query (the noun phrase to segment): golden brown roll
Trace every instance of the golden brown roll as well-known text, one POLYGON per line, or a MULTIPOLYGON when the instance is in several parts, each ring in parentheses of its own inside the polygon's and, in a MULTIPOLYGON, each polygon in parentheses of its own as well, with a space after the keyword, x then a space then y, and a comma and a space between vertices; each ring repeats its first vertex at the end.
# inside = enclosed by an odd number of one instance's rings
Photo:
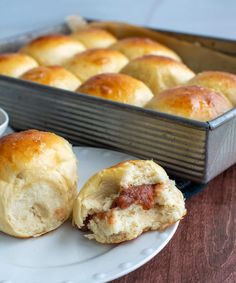
POLYGON ((19 52, 27 54, 31 56, 41 65, 60 65, 64 64, 67 60, 71 58, 77 53, 81 52, 85 50, 85 46, 81 43, 74 39, 69 36, 64 35, 60 34, 49 34, 51 35, 40 36, 21 48, 19 52))
POLYGON ((117 50, 124 54, 125 56, 131 60, 142 56, 151 54, 154 55, 165 56, 173 59, 179 61, 181 61, 180 57, 172 50, 165 46, 159 43, 148 38, 138 37, 130 37, 132 38, 127 38, 119 40, 118 42, 109 47, 112 49, 117 50))
POLYGON ((72 36, 71 37, 83 43, 83 45, 87 47, 88 48, 105 48, 115 43, 117 40, 112 34, 105 30, 97 28, 88 27, 78 30, 70 35, 72 36))
POLYGON ((34 59, 27 55, 18 53, 3 53, 5 54, 0 54, 0 75, 3 75, 17 78, 21 76, 24 72, 26 72, 31 69, 38 66, 38 64, 34 59))
POLYGON ((80 82, 78 78, 68 71, 62 67, 58 66, 41 66, 30 70, 21 76, 21 79, 26 80, 32 81, 38 83, 46 85, 63 89, 73 91, 77 89, 81 83, 80 82))
POLYGON ((152 93, 146 85, 139 81, 129 76, 121 74, 112 74, 101 74, 93 77, 89 79, 85 82, 78 88, 77 92, 99 97, 106 99, 129 104, 137 106, 143 106, 153 97, 152 93))
POLYGON ((161 93, 150 101, 146 107, 147 108, 170 114, 187 118, 200 121, 209 121, 224 113, 232 108, 231 102, 224 96, 218 93, 208 89, 198 86, 181 86, 183 87, 178 87, 167 90, 161 93))
POLYGON ((186 85, 198 85, 215 90, 215 91, 220 93, 224 95, 231 101, 234 106, 236 106, 236 75, 229 73, 225 72, 213 71, 204 71, 206 72, 199 73, 188 82, 187 81, 186 85))
POLYGON ((144 82, 152 91, 156 95, 162 91, 167 89, 173 87, 180 85, 186 82, 192 78, 195 74, 185 65, 170 58, 165 57, 163 56, 148 55, 141 57, 131 61, 121 70, 121 73, 129 75, 144 82))
POLYGON ((163 168, 150 160, 130 160, 118 164, 112 167, 103 170, 89 179, 80 192, 74 204, 73 213, 73 222, 79 229, 88 230, 90 233, 86 237, 102 243, 118 243, 134 239, 146 231, 153 230, 162 230, 181 219, 186 213, 185 205, 183 195, 176 187, 174 182, 170 180, 163 168))
POLYGON ((52 133, 44 132, 32 130, 11 134, 0 139, 0 231, 16 237, 24 238, 31 237, 36 237, 53 230, 60 226, 71 214, 73 203, 77 193, 77 170, 76 159, 72 151, 71 145, 64 139, 52 133))
POLYGON ((99 48, 100 49, 90 49, 76 55, 70 60, 65 64, 65 68, 72 72, 75 75, 83 82, 89 78, 95 75, 105 73, 117 73, 128 63, 128 59, 121 53, 117 51, 107 49, 103 49, 99 48))

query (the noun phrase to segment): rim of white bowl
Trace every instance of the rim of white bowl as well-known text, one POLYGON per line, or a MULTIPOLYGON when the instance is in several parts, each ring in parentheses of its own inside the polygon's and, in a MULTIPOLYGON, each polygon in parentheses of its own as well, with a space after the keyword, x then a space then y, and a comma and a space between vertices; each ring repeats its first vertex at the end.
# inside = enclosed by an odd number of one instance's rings
POLYGON ((6 111, 0 107, 0 113, 3 114, 3 115, 5 119, 5 121, 4 122, 0 124, 0 128, 8 125, 9 121, 9 117, 6 111))

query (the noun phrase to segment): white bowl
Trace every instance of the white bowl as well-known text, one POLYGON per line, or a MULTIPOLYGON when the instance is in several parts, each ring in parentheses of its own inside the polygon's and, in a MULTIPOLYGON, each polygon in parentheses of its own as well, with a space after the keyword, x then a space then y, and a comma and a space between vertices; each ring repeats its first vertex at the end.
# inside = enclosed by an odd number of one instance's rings
POLYGON ((7 113, 1 108, 0 109, 0 138, 6 130, 9 122, 9 118, 7 113))

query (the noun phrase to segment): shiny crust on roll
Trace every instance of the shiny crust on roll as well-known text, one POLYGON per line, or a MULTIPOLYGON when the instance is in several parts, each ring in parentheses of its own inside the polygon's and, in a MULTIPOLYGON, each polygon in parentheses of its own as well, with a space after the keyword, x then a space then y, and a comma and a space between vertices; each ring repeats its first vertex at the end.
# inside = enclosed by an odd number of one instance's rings
POLYGON ((183 195, 176 187, 174 182, 170 180, 163 168, 150 160, 130 160, 118 164, 114 166, 101 171, 89 179, 80 192, 74 204, 73 213, 73 223, 80 229, 87 231, 86 237, 102 243, 118 243, 134 239, 146 231, 153 230, 162 230, 181 219, 186 213, 183 195))
POLYGON ((92 77, 85 82, 78 88, 77 92, 99 97, 106 99, 129 104, 137 106, 143 106, 153 97, 152 93, 146 85, 139 81, 129 76, 121 74, 103 74, 92 77))
POLYGON ((31 56, 41 65, 60 65, 65 64, 67 60, 71 58, 77 53, 81 52, 85 50, 85 46, 81 43, 74 39, 69 36, 64 35, 60 34, 49 34, 51 35, 40 36, 21 48, 19 52, 27 54, 31 56))
POLYGON ((209 88, 226 96, 232 103, 236 108, 236 75, 229 73, 225 72, 213 71, 206 71, 198 74, 188 82, 187 81, 186 85, 199 85, 204 87, 209 88))
POLYGON ((65 68, 72 72, 75 75, 83 82, 89 78, 95 75, 105 73, 117 73, 128 63, 128 59, 121 53, 117 51, 103 48, 97 48, 93 49, 90 49, 76 55, 70 60, 65 64, 65 68))
POLYGON ((34 59, 27 55, 18 53, 2 53, 4 54, 0 54, 0 75, 3 75, 17 78, 21 76, 24 73, 33 68, 38 66, 38 64, 34 59))
POLYGON ((73 203, 77 193, 77 168, 76 159, 72 151, 71 145, 64 139, 52 133, 44 132, 32 130, 11 134, 0 139, 0 231, 13 236, 23 238, 39 236, 55 229, 68 219, 71 214, 73 203))
POLYGON ((119 40, 118 42, 109 47, 112 49, 117 50, 124 54, 125 56, 131 60, 145 55, 154 55, 165 56, 173 59, 179 61, 181 61, 180 57, 172 50, 165 46, 155 41, 148 38, 140 37, 130 37, 132 38, 127 38, 119 40))
POLYGON ((156 95, 162 91, 185 83, 189 80, 195 75, 193 71, 190 70, 187 66, 182 63, 167 57, 161 56, 149 55, 144 56, 131 61, 121 70, 121 73, 129 75, 144 82, 152 91, 156 95))
POLYGON ((198 86, 183 86, 164 91, 150 101, 146 107, 147 108, 170 114, 187 118, 194 120, 203 121, 209 121, 217 117, 231 109, 232 105, 230 101, 224 96, 218 93, 208 89, 198 86))
POLYGON ((105 48, 115 43, 117 40, 112 34, 105 30, 97 28, 96 28, 89 27, 78 30, 71 34, 71 37, 79 41, 85 46, 88 48, 105 48))
POLYGON ((78 78, 68 71, 62 67, 58 66, 41 66, 33 69, 32 69, 21 76, 21 79, 30 81, 46 85, 63 89, 67 90, 74 91, 78 88, 81 83, 78 78))

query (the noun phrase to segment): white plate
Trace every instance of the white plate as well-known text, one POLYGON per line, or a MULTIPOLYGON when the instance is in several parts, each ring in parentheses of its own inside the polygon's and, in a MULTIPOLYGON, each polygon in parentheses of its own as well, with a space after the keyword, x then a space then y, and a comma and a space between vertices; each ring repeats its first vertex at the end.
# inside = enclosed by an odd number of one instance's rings
MULTIPOLYGON (((55 231, 38 238, 32 239, 16 239, 0 233, 0 283, 42 283, 46 282, 55 283, 75 283, 84 282, 88 283, 102 282, 112 280, 128 273, 136 269, 148 261, 164 248, 176 231, 178 224, 173 225, 163 232, 147 232, 137 239, 118 245, 103 245, 94 241, 90 241, 84 237, 82 232, 72 227, 69 221, 55 231)), ((80 174, 79 188, 81 188, 86 181, 92 175, 102 169, 124 160, 130 159, 134 159, 134 157, 121 153, 104 149, 99 149, 87 147, 76 147, 74 150, 79 159, 79 176, 80 174)))
POLYGON ((8 125, 9 121, 8 115, 1 107, 0 109, 0 137, 2 136, 6 129, 8 125))

